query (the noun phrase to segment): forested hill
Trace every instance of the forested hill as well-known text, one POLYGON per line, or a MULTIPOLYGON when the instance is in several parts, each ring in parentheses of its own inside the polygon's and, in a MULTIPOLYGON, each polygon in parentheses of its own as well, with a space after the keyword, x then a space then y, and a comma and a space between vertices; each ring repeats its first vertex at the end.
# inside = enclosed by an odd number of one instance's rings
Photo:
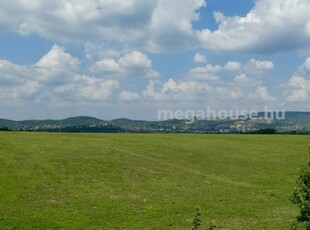
POLYGON ((257 119, 232 118, 222 119, 196 119, 192 122, 176 119, 161 121, 148 121, 124 119, 117 119, 109 121, 102 120, 94 117, 88 117, 84 116, 78 117, 73 117, 61 120, 32 120, 16 121, 5 119, 0 119, 0 130, 5 131, 9 130, 18 131, 40 131, 63 132, 112 132, 116 133, 129 132, 155 132, 194 133, 232 133, 255 132, 264 129, 273 129, 281 133, 299 132, 306 133, 310 133, 310 112, 286 112, 285 119, 277 119, 277 117, 265 117, 263 113, 258 113, 257 119))

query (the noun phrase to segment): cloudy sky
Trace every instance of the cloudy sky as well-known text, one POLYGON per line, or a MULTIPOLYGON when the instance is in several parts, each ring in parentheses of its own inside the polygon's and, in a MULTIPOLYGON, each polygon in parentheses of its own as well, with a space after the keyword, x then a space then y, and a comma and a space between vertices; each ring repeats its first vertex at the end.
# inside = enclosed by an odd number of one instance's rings
POLYGON ((266 107, 275 110, 291 110, 310 111, 310 0, 206 0, 61 0, 18 0, 12 1, 2 0, 0 4, 0 102, 1 108, 0 117, 19 120, 28 119, 62 118, 81 115, 94 116, 104 119, 123 118, 156 120, 158 109, 204 110, 207 108, 241 110, 262 110, 266 107))

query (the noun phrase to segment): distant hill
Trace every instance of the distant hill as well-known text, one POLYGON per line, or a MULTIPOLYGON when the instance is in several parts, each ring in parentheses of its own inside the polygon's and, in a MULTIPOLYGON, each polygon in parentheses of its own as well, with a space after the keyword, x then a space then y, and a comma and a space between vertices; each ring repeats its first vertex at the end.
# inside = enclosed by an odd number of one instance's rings
POLYGON ((61 124, 65 124, 67 126, 87 125, 91 125, 91 124, 95 125, 96 124, 101 124, 105 122, 107 122, 94 117, 81 116, 79 117, 73 117, 61 120, 60 121, 61 124))
POLYGON ((24 126, 20 123, 22 122, 20 122, 4 119, 0 119, 0 128, 2 128, 6 127, 10 129, 15 130, 23 129, 24 126))
POLYGON ((229 118, 225 119, 201 120, 197 119, 192 123, 190 124, 184 120, 179 120, 175 119, 162 121, 154 121, 132 120, 124 118, 107 121, 92 117, 82 116, 69 118, 61 120, 33 120, 15 121, 4 119, 0 119, 0 130, 11 130, 15 131, 19 130, 26 131, 76 132, 141 132, 145 133, 150 132, 162 132, 185 133, 230 133, 253 132, 263 129, 274 129, 278 132, 283 133, 297 132, 310 133, 310 112, 286 112, 284 120, 278 120, 277 117, 270 114, 267 116, 263 113, 259 113, 256 119, 229 118))
POLYGON ((131 126, 131 127, 145 125, 152 123, 151 121, 134 120, 132 120, 125 118, 119 118, 121 119, 117 119, 110 121, 114 124, 120 126, 128 127, 131 126))

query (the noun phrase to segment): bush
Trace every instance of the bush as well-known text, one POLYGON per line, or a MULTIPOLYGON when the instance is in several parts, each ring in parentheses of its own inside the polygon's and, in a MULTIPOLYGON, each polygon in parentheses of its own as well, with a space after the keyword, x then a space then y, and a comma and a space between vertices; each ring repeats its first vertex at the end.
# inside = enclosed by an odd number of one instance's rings
POLYGON ((195 212, 192 224, 192 230, 197 230, 201 225, 201 211, 200 207, 195 207, 195 212))
MULTIPOLYGON (((195 212, 192 224, 192 228, 190 229, 195 230, 196 230, 200 228, 202 224, 201 217, 201 211, 200 207, 196 206, 195 208, 195 212)), ((213 230, 217 227, 215 223, 212 221, 211 221, 206 229, 207 230, 213 230)))
MULTIPOLYGON (((291 197, 291 201, 299 207, 299 214, 297 217, 297 222, 304 223, 306 224, 306 230, 310 230, 310 160, 307 165, 299 172, 299 175, 296 182, 297 183, 297 187, 291 197)), ((309 150, 309 155, 310 153, 310 148, 309 150)))

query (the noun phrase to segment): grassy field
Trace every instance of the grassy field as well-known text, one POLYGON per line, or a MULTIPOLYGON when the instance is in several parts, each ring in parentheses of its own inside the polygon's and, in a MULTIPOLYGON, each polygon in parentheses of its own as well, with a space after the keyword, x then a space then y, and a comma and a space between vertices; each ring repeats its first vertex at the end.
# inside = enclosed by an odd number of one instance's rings
POLYGON ((298 170, 307 161, 310 136, 209 135, 117 134, 70 134, 48 133, 8 133, 0 133, 0 229, 190 229, 195 206, 202 207, 202 220, 205 227, 209 220, 215 220, 219 229, 290 229, 290 225, 299 210, 288 200, 294 188, 298 170))

